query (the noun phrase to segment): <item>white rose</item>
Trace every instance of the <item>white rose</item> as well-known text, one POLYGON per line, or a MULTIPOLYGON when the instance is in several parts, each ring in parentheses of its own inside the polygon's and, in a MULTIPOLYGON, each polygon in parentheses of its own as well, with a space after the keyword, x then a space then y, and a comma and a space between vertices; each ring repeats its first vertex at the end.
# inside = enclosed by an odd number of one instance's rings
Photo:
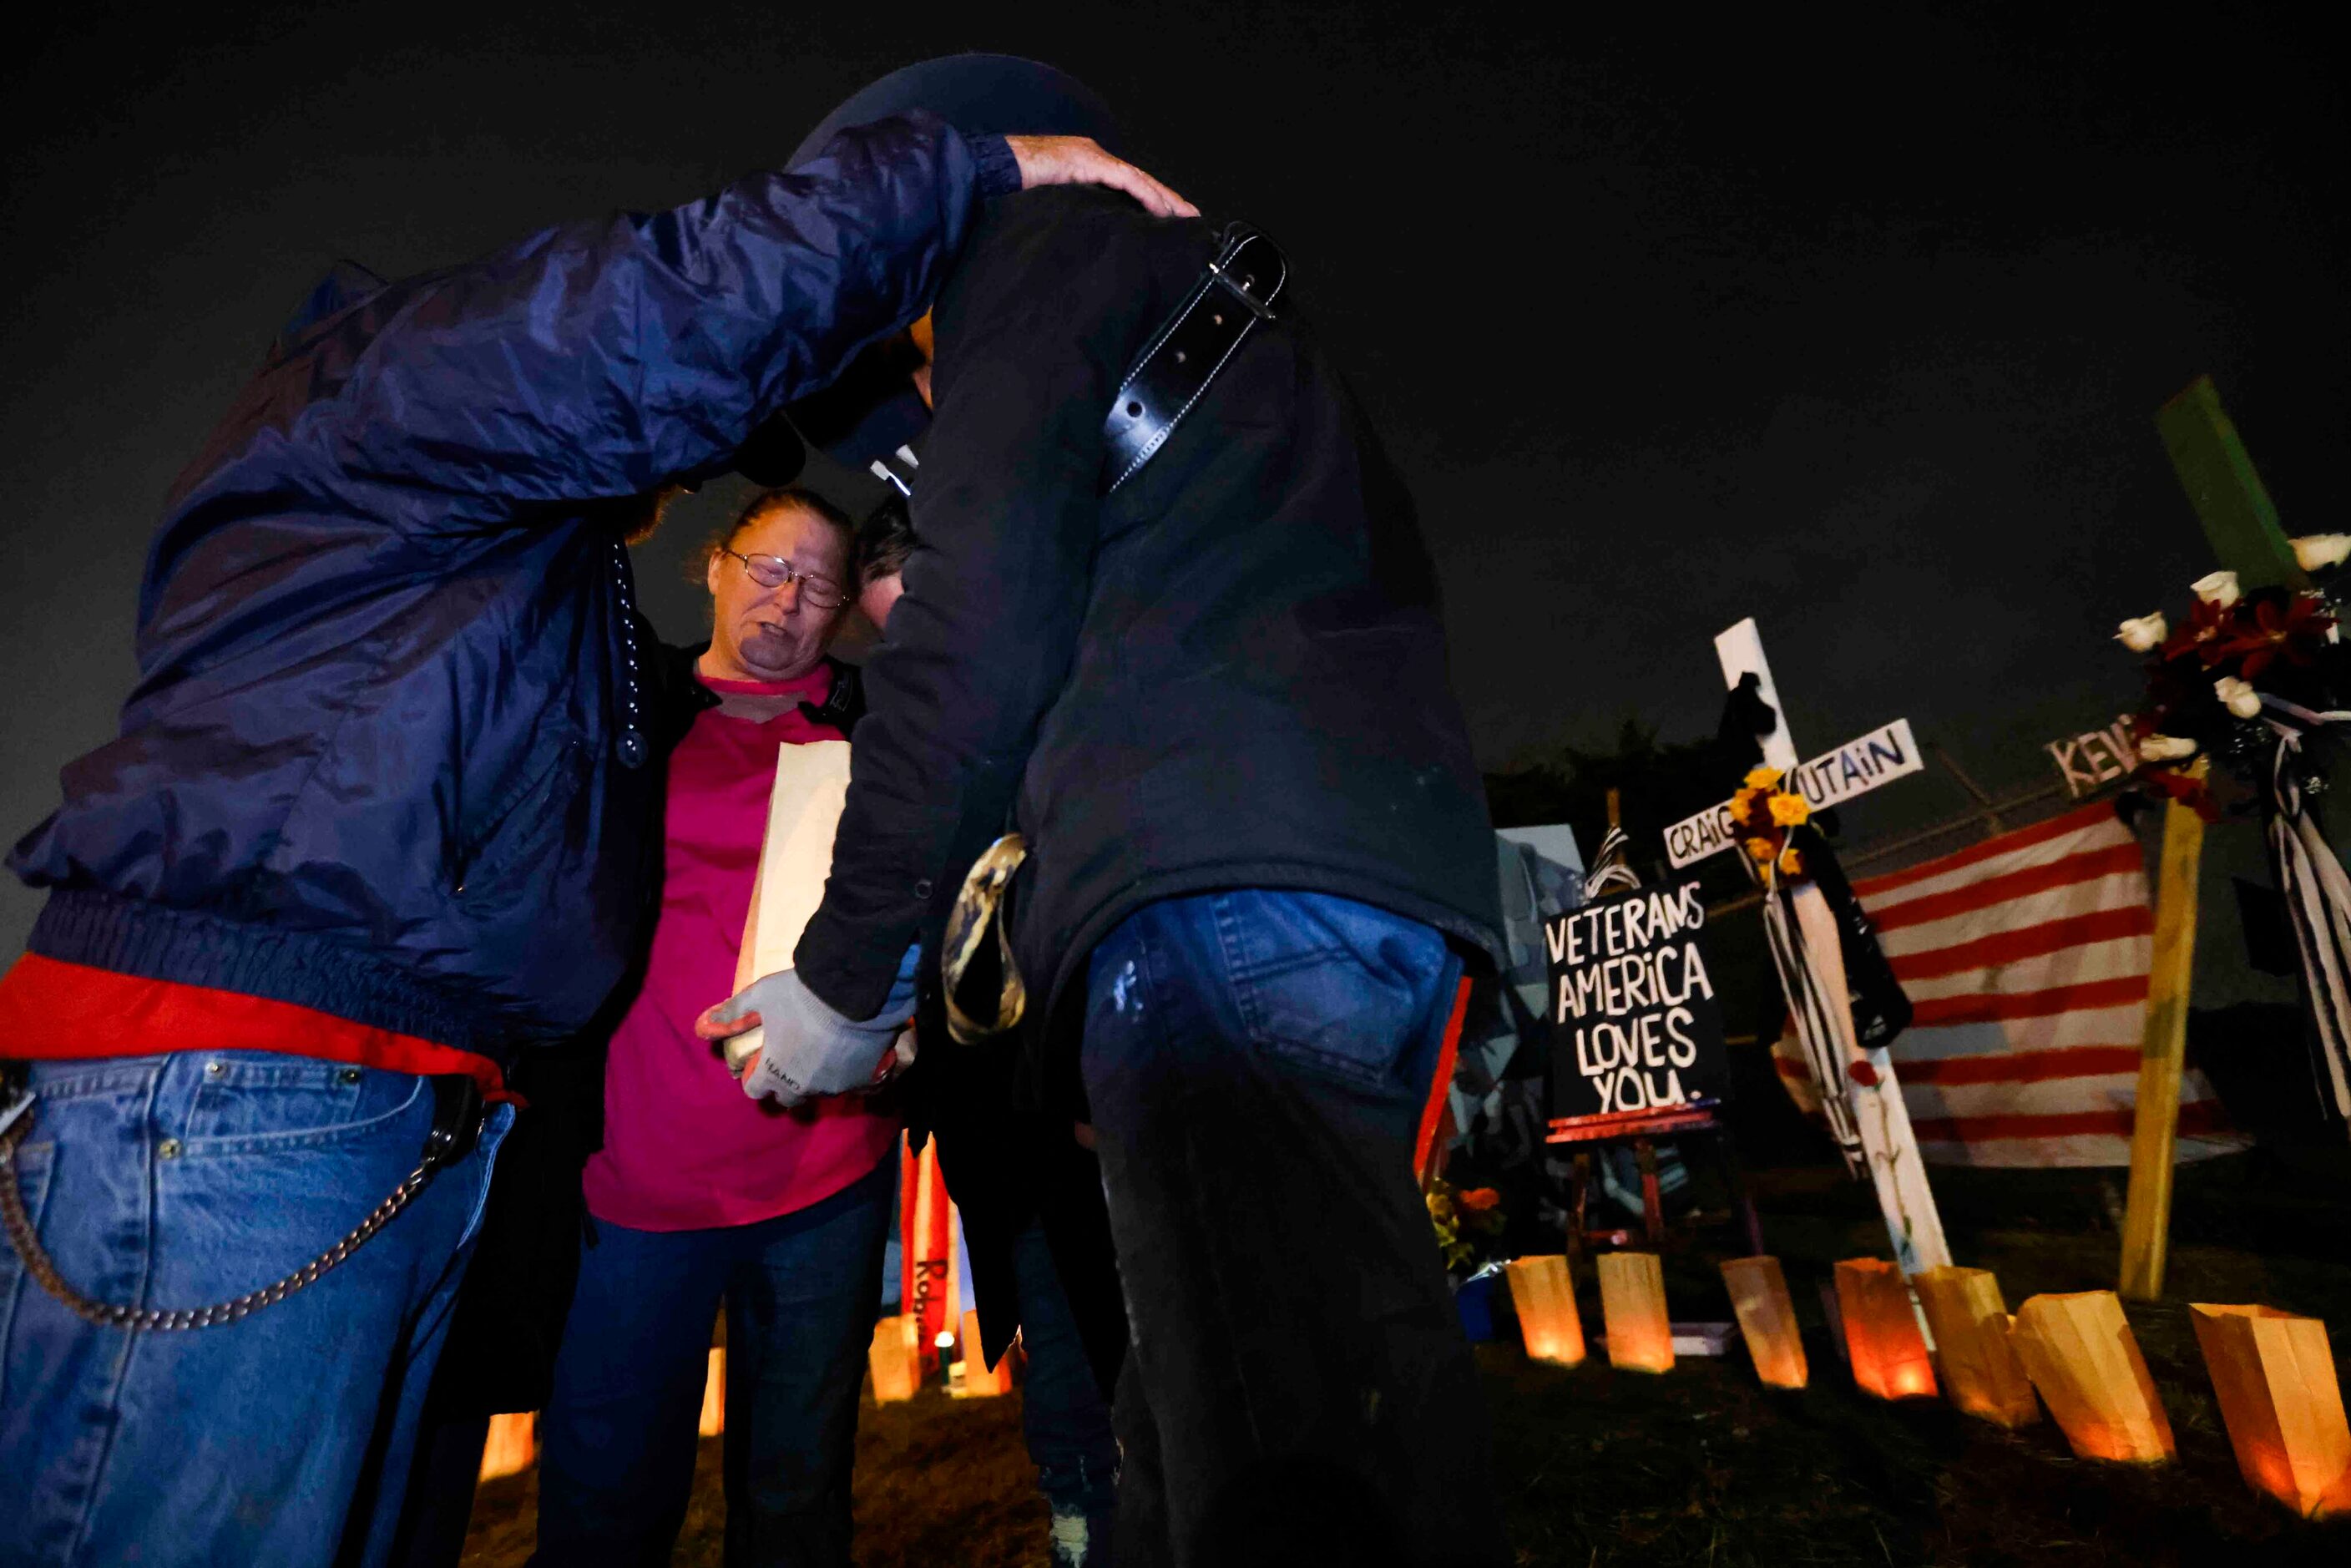
POLYGON ((2121 622, 2116 637, 2128 650, 2135 653, 2149 652, 2160 645, 2168 635, 2168 621, 2159 611, 2144 616, 2126 620, 2121 622))
POLYGON ((2261 695, 2247 681, 2235 677, 2221 677, 2214 683, 2215 695, 2233 716, 2241 718, 2256 718, 2263 711, 2261 695))
POLYGON ((2138 743, 2137 750, 2141 760, 2150 764, 2181 760, 2193 755, 2198 748, 2197 742, 2189 738, 2158 734, 2143 737, 2138 743))
POLYGON ((2351 557, 2351 534, 2323 534, 2294 538, 2291 542, 2298 562, 2305 572, 2318 572, 2339 565, 2351 557))
POLYGON ((2237 602, 2241 596, 2238 576, 2234 571, 2222 570, 2209 574, 2191 584, 2192 591, 2200 601, 2225 608, 2237 602))

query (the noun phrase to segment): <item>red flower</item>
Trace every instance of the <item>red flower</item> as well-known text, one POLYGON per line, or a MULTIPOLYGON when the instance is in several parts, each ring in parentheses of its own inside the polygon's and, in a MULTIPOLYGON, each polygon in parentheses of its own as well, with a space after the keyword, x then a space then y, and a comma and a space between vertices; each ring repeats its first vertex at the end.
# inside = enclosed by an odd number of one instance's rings
POLYGON ((2194 653, 2207 667, 2218 663, 2222 654, 2219 650, 2231 618, 2230 607, 2199 599, 2190 609, 2189 619, 2161 646, 2158 658, 2166 663, 2194 653))
POLYGON ((2241 677, 2250 682, 2281 657, 2290 664, 2305 667, 2314 663, 2334 622, 2315 595, 2299 593, 2283 606, 2267 599, 2253 606, 2252 625, 2244 626, 2241 616, 2238 633, 2217 645, 2217 655, 2208 649, 2207 663, 2217 663, 2217 657, 2242 655, 2241 677))

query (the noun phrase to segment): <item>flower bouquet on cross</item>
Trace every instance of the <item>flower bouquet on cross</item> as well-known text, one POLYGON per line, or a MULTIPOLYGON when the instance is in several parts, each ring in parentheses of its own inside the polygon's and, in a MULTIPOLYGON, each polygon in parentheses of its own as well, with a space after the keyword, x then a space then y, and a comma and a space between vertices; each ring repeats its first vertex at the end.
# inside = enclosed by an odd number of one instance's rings
POLYGON ((2175 626, 2160 611, 2123 622, 2115 636, 2126 649, 2147 654, 2147 705, 2131 720, 2147 782, 2214 821, 2220 815, 2205 783, 2190 771, 2199 754, 2210 757, 2256 789, 2267 789, 2272 774, 2304 796, 2324 789, 2324 775, 2304 750, 2305 739, 2350 716, 2338 712, 2338 695, 2351 686, 2351 651, 2340 642, 2338 628, 2351 576, 2339 570, 2351 555, 2351 535, 2328 535, 2293 540, 2297 556, 2316 584, 2308 590, 2277 586, 2241 591, 2236 572, 2216 571, 2191 584, 2194 599, 2184 622, 2175 626))
POLYGON ((1807 875, 1803 852, 1793 837, 1811 819, 1811 807, 1802 795, 1790 788, 1781 768, 1760 765, 1747 773, 1741 787, 1732 796, 1729 808, 1743 852, 1766 887, 1799 880, 1807 875))
POLYGON ((2199 752, 2215 758, 2253 789, 2296 950, 2322 1092, 2333 1115, 2351 1128, 2351 882, 2309 803, 2327 784, 2320 750, 2335 743, 2351 714, 2351 656, 2337 631, 2351 593, 2351 534, 2294 538, 2294 555, 2313 587, 2274 586, 2242 591, 2235 572, 2215 571, 2192 585, 2196 599, 2185 623, 2174 630, 2160 612, 2125 622, 2116 635, 2127 648, 2147 654, 2148 706, 2133 719, 2146 780, 2213 821, 2220 816, 2195 761, 2199 752))

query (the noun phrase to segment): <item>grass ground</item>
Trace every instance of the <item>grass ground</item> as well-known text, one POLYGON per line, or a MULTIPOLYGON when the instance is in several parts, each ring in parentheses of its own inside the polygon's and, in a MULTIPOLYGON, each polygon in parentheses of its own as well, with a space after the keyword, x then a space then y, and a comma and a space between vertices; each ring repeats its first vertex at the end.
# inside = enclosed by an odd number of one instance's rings
MULTIPOLYGON (((1742 1356, 1684 1361, 1666 1375, 1617 1374, 1599 1355, 1573 1370, 1530 1364, 1512 1343, 1479 1346, 1479 1360, 1494 1414, 1502 1503, 1520 1563, 1584 1568, 1605 1564, 2060 1565, 2101 1568, 2351 1563, 2351 1521, 2306 1525, 2242 1485, 2188 1322, 2188 1301, 2258 1301, 2325 1318, 2335 1334, 2338 1367, 2351 1368, 2351 1160, 2289 1166, 2259 1153, 2182 1169, 2166 1299, 2127 1312, 2173 1425, 2179 1462, 2149 1469, 2076 1461, 2048 1421, 2011 1435, 1928 1400, 1886 1406, 1855 1392, 1829 1339, 1816 1288, 1835 1259, 1886 1251, 1869 1194, 1814 1167, 1757 1176, 1768 1245, 1782 1259, 1807 1333, 1813 1385, 1794 1394, 1762 1389, 1742 1356)), ((929 1393, 912 1404, 864 1408, 859 1437, 857 1511, 861 1562, 1004 1568, 1044 1563, 1043 1519, 1019 1440, 1017 1399, 955 1401, 929 1393)), ((2116 1260, 2113 1186, 2100 1174, 1941 1172, 1935 1182, 1958 1260, 1996 1270, 2012 1307, 2032 1292, 2109 1287, 2116 1260)), ((1681 1230, 1667 1252, 1668 1298, 1677 1319, 1729 1318, 1715 1268, 1728 1231, 1681 1230)), ((528 1476, 484 1488, 465 1563, 518 1564, 527 1554, 533 1503, 528 1476)), ((716 1440, 707 1442, 678 1563, 719 1563, 716 1440)), ((1599 1303, 1587 1269, 1583 1312, 1596 1333, 1599 1303)))

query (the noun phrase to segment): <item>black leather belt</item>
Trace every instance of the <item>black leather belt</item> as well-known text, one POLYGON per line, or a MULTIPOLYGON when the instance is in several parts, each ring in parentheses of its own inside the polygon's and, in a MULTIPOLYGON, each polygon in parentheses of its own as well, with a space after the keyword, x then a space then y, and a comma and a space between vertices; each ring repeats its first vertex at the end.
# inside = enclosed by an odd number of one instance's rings
POLYGON ((1287 277, 1287 260, 1270 239, 1246 225, 1234 223, 1224 229, 1218 254, 1197 286, 1149 342, 1122 382, 1103 430, 1107 448, 1102 475, 1102 494, 1111 493, 1148 463, 1253 331, 1271 320, 1287 277))

